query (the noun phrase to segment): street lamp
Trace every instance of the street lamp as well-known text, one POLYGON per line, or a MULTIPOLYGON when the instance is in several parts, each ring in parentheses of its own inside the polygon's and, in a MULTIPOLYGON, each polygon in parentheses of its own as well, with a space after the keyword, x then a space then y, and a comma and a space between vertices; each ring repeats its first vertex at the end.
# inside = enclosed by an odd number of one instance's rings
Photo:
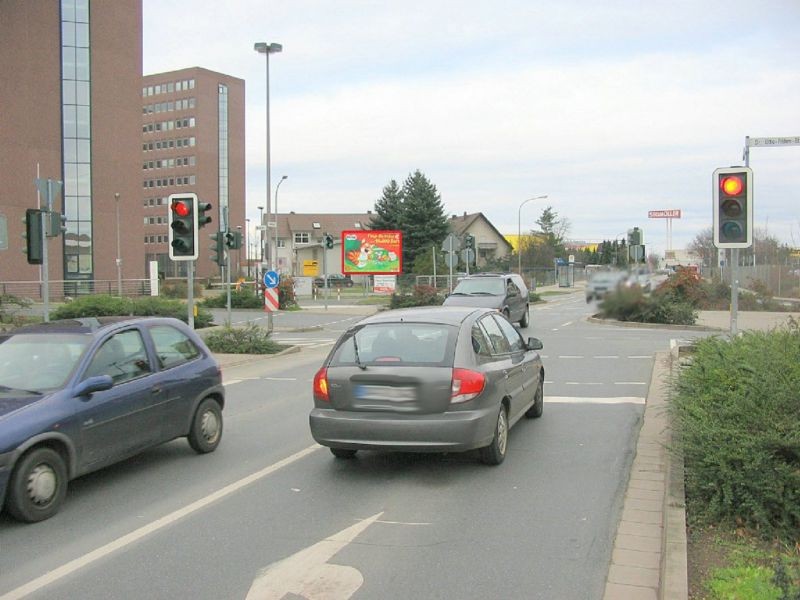
POLYGON ((258 252, 259 263, 262 263, 264 259, 264 252, 263 254, 264 244, 263 214, 264 206, 258 206, 259 214, 259 254, 258 252))
MULTIPOLYGON (((259 42, 254 44, 254 50, 261 54, 264 54, 266 59, 266 199, 267 221, 269 223, 272 212, 271 207, 271 172, 270 149, 270 117, 269 70, 269 58, 270 54, 282 52, 282 45, 278 43, 273 43, 259 42)), ((274 270, 274 257, 271 250, 269 229, 267 229, 267 245, 269 249, 269 254, 270 268, 274 270)))
POLYGON ((518 212, 518 234, 517 243, 518 249, 518 273, 521 277, 521 257, 522 249, 521 226, 521 211, 523 206, 527 203, 531 201, 540 199, 544 199, 548 198, 547 194, 535 197, 529 198, 525 200, 520 204, 518 212))
POLYGON ((274 212, 275 216, 275 223, 276 225, 274 237, 275 241, 274 248, 274 254, 277 264, 278 246, 278 217, 279 213, 278 208, 278 195, 279 189, 284 180, 288 179, 288 175, 283 175, 278 183, 276 187, 275 198, 275 208, 274 212))
POLYGON ((119 206, 120 192, 114 193, 116 209, 116 266, 117 272, 118 294, 122 298, 122 283, 121 266, 122 264, 120 242, 120 221, 119 206))
POLYGON ((237 278, 241 276, 241 234, 242 228, 241 224, 236 226, 239 234, 239 244, 237 256, 237 278))
POLYGON ((250 264, 251 260, 250 243, 250 218, 246 218, 245 244, 246 253, 247 273, 247 278, 250 279, 250 264))

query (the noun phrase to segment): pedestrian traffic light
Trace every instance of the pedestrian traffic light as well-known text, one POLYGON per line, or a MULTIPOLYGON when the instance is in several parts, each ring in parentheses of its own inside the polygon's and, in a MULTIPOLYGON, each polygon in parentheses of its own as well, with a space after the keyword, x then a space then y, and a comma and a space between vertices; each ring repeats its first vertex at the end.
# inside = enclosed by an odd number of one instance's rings
POLYGON ((25 219, 25 232, 23 236, 26 242, 26 246, 24 251, 27 255, 27 262, 30 264, 43 265, 43 247, 44 239, 42 221, 42 211, 37 209, 27 209, 25 219))
POLYGON ((212 221, 212 217, 210 215, 206 215, 205 212, 211 210, 212 207, 210 203, 198 201, 197 207, 198 217, 198 228, 201 228, 212 221))
POLYGON ((211 247, 212 253, 210 256, 211 260, 220 266, 225 266, 226 262, 226 256, 225 245, 226 241, 225 236, 225 232, 219 231, 209 235, 213 242, 211 247))
POLYGON ((334 240, 333 236, 329 234, 325 234, 324 239, 325 248, 328 249, 332 249, 334 246, 334 240))
POLYGON ((751 169, 747 167, 731 167, 715 169, 712 181, 713 189, 713 243, 718 248, 746 248, 752 246, 753 240, 753 174, 751 169))
POLYGON ((197 260, 198 254, 198 200, 196 194, 171 194, 169 198, 169 210, 168 214, 169 228, 169 258, 175 261, 197 260))

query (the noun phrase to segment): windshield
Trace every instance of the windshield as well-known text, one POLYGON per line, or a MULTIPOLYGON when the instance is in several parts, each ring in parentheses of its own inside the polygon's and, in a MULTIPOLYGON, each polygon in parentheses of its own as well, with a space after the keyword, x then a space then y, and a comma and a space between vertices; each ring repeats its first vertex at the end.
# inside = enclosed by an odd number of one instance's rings
POLYGON ((462 279, 453 290, 454 294, 462 293, 463 294, 482 294, 503 295, 505 292, 505 284, 502 278, 474 278, 470 279, 462 279))
POLYGON ((367 325, 346 336, 335 352, 331 362, 332 366, 357 364, 362 367, 373 364, 418 365, 433 366, 451 365, 454 348, 457 328, 449 325, 434 323, 417 323, 402 322, 367 325))
POLYGON ((17 334, 0 339, 0 386, 14 390, 24 390, 38 392, 62 387, 76 366, 91 340, 91 336, 70 334, 17 334))

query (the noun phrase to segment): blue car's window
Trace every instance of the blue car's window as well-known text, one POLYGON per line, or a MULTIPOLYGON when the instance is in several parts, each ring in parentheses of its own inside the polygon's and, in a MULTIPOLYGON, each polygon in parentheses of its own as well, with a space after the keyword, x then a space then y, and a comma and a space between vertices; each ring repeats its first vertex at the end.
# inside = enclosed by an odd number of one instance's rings
POLYGON ((152 372, 140 332, 134 329, 115 334, 100 346, 91 361, 83 378, 101 375, 109 375, 115 383, 121 383, 147 374, 152 372))
POLYGON ((458 329, 449 325, 425 323, 387 323, 368 325, 355 331, 355 344, 352 334, 348 335, 337 348, 332 358, 331 365, 370 364, 444 366, 452 366, 452 358, 458 329))
POLYGON ((91 341, 91 336, 65 334, 19 334, 0 339, 0 386, 8 388, 36 391, 43 391, 58 388, 64 385, 91 341))
POLYGON ((158 325, 150 328, 150 333, 153 340, 158 358, 162 369, 167 369, 187 362, 199 356, 200 352, 193 342, 184 333, 173 327, 168 325, 158 325))

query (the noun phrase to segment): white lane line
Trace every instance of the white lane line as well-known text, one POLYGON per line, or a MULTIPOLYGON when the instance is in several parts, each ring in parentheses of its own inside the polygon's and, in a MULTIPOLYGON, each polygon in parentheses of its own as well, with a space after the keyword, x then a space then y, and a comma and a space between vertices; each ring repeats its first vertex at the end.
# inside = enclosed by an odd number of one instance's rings
POLYGON ((583 359, 584 357, 585 356, 573 355, 561 355, 557 357, 560 359, 583 359))
POLYGON ((572 321, 561 324, 561 327, 566 327, 572 325, 573 323, 572 321))
POLYGON ((297 381, 297 378, 291 377, 261 377, 258 379, 262 380, 273 381, 297 381))
POLYGON ((564 382, 565 385, 581 385, 594 386, 605 385, 601 382, 564 382))
POLYGON ((636 404, 638 405, 645 404, 646 399, 642 397, 607 397, 603 398, 581 397, 545 396, 545 402, 550 403, 581 404, 636 404))
POLYGON ((599 355, 592 358, 597 359, 617 359, 620 357, 617 355, 599 355))
POLYGON ((319 444, 314 444, 294 454, 224 487, 188 505, 116 539, 37 578, 1 596, 0 600, 19 600, 117 551, 122 549, 147 536, 259 480, 299 460, 321 448, 319 444))
POLYGON ((614 382, 614 385, 647 385, 647 383, 645 382, 614 382))
POLYGON ((230 386, 239 383, 243 381, 242 379, 234 379, 227 381, 223 382, 224 387, 225 386, 230 386))
POLYGON ((652 357, 653 356, 643 355, 636 355, 632 356, 628 356, 625 358, 630 359, 651 359, 652 357))

